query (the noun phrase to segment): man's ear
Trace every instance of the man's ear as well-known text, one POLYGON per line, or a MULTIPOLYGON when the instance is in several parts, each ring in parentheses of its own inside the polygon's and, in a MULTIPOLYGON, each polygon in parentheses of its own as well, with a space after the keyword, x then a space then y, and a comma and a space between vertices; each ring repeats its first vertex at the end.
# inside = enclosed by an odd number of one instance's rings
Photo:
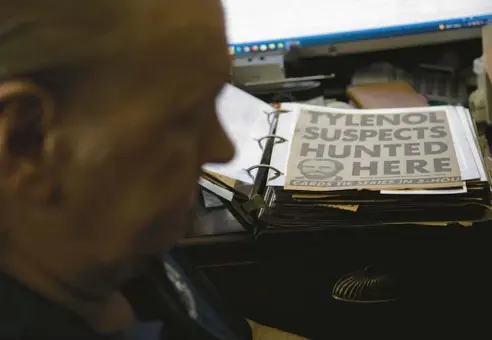
POLYGON ((10 195, 26 198, 30 200, 47 199, 52 190, 52 186, 45 174, 44 149, 47 133, 52 128, 55 111, 53 95, 31 82, 18 80, 0 83, 0 180, 1 190, 10 195))

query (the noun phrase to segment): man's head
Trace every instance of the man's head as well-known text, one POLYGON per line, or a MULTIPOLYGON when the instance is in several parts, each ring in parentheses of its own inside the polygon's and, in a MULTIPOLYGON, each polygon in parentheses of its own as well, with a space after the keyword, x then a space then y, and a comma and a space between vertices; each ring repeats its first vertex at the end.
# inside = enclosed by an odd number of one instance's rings
POLYGON ((219 0, 184 0, 180 1, 130 0, 69 1, 63 0, 0 0, 0 200, 0 226, 5 247, 2 256, 6 270, 26 272, 28 266, 47 273, 65 284, 93 295, 113 287, 134 273, 142 258, 168 250, 179 238, 188 220, 198 173, 203 163, 229 161, 234 151, 215 115, 215 98, 225 82, 229 69, 221 6, 219 0))
POLYGON ((317 180, 329 179, 330 178, 336 176, 339 172, 343 170, 343 164, 337 160, 329 159, 316 158, 314 159, 306 159, 302 161, 298 164, 298 168, 302 175, 308 179, 317 180))

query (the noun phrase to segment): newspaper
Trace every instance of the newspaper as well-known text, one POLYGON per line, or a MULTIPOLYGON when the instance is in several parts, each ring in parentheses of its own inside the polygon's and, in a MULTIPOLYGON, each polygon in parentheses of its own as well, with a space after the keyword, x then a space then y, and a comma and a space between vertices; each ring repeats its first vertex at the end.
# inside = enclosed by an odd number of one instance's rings
POLYGON ((302 109, 293 136, 286 174, 285 190, 322 191, 360 189, 376 190, 437 188, 448 187, 463 187, 461 173, 447 117, 446 111, 412 112, 407 110, 403 113, 339 113, 302 109))

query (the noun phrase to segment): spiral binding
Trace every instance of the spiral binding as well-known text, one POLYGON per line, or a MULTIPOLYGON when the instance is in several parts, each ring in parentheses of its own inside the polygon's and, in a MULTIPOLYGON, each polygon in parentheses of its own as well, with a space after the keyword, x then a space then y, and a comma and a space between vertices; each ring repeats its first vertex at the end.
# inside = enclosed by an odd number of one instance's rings
POLYGON ((288 140, 283 137, 275 135, 267 135, 256 140, 261 150, 265 149, 261 143, 261 142, 266 139, 275 139, 275 144, 280 144, 285 142, 288 141, 288 140))
POLYGON ((281 171, 274 167, 270 165, 266 164, 259 164, 250 167, 246 169, 245 170, 252 179, 254 179, 255 178, 251 172, 256 169, 261 168, 266 168, 274 171, 275 173, 267 180, 270 181, 274 180, 277 178, 283 175, 283 174, 281 171))
MULTIPOLYGON (((272 111, 263 111, 271 128, 271 133, 255 140, 256 140, 260 149, 263 150, 267 147, 262 144, 263 141, 269 139, 274 139, 274 144, 279 144, 284 143, 288 141, 286 138, 273 134, 273 124, 276 118, 277 120, 280 114, 285 114, 291 112, 290 110, 281 109, 272 107, 272 111)), ((247 172, 250 178, 254 180, 257 178, 251 172, 256 169, 263 168, 269 169, 273 171, 273 175, 268 178, 268 182, 274 180, 284 175, 281 171, 274 167, 268 164, 257 164, 243 170, 247 172)), ((212 182, 218 182, 222 185, 228 187, 225 183, 218 178, 214 176, 209 176, 206 172, 202 172, 202 177, 209 180, 212 177, 212 182)), ((257 207, 263 206, 256 201, 251 199, 251 206, 257 207)), ((238 190, 234 188, 230 188, 234 194, 241 194, 238 190)), ((247 210, 251 210, 251 207, 248 206, 247 210)))
MULTIPOLYGON (((253 180, 255 179, 252 173, 253 170, 260 168, 264 168, 272 170, 274 173, 267 181, 271 181, 276 179, 283 175, 284 175, 281 171, 274 167, 268 164, 259 164, 250 167, 246 169, 244 169, 253 180)), ((289 113, 292 111, 274 107, 272 111, 263 111, 267 117, 267 120, 270 126, 272 126, 275 119, 279 117, 279 115, 289 113)), ((256 140, 261 150, 264 150, 264 145, 263 147, 262 141, 266 139, 275 139, 274 144, 279 144, 289 141, 285 138, 274 134, 270 134, 257 139, 256 140)))
POLYGON ((273 124, 274 118, 278 117, 281 114, 283 114, 291 112, 290 110, 280 109, 276 109, 272 111, 263 111, 267 116, 267 120, 270 126, 273 124))

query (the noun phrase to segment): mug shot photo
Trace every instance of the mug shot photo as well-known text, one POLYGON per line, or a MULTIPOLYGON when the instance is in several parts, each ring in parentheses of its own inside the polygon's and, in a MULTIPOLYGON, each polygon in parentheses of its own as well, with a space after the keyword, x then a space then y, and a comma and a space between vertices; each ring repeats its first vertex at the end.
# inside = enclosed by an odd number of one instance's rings
POLYGON ((337 175, 344 169, 344 165, 340 162, 336 160, 323 158, 312 158, 308 159, 304 159, 298 163, 298 169, 302 175, 296 179, 321 180, 328 180, 337 181, 344 179, 340 176, 337 175))

